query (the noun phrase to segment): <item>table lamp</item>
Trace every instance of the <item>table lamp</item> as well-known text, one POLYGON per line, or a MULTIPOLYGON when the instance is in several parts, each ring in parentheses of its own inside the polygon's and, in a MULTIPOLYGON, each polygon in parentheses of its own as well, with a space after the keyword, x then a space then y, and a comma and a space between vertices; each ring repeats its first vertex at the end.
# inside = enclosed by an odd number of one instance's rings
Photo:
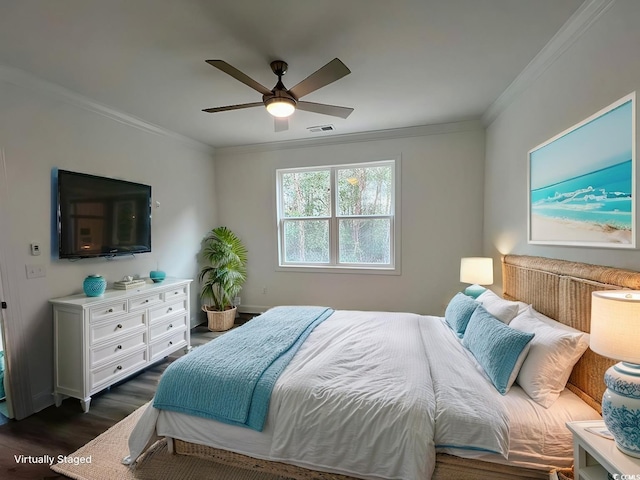
POLYGON ((640 291, 622 290, 618 291, 597 291, 592 293, 590 347, 595 353, 620 361, 605 372, 604 380, 607 387, 602 400, 602 415, 606 426, 613 436, 618 449, 627 455, 640 458, 640 291))
POLYGON ((487 289, 484 288, 479 285, 489 285, 493 284, 493 259, 488 257, 467 257, 461 259, 460 272, 460 282, 464 283, 473 284, 466 288, 464 293, 472 298, 476 298, 487 289))

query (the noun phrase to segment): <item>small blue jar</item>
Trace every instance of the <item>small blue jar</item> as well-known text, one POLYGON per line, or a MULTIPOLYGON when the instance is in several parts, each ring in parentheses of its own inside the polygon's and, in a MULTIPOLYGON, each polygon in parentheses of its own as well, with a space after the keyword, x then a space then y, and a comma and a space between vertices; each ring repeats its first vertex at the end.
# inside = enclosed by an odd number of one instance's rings
POLYGON ((154 270, 150 271, 150 279, 155 283, 160 283, 165 280, 166 276, 166 275, 164 271, 157 270, 154 270))
POLYGON ((89 297, 97 297, 103 295, 106 289, 107 283, 103 277, 99 275, 89 275, 84 279, 83 286, 84 293, 89 297))

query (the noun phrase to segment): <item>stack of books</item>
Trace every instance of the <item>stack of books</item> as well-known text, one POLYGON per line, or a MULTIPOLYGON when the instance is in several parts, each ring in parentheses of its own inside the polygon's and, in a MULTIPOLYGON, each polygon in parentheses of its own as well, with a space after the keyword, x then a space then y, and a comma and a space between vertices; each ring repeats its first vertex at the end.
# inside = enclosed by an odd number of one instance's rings
POLYGON ((146 281, 143 279, 135 279, 128 281, 123 280, 121 281, 116 281, 113 285, 114 289, 125 290, 136 288, 145 285, 146 281))

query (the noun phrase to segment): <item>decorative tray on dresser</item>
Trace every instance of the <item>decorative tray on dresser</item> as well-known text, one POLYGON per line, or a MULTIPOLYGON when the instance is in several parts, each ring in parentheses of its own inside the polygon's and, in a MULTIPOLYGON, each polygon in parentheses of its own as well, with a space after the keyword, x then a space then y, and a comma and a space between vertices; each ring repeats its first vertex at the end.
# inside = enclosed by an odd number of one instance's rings
POLYGON ((91 297, 81 294, 49 300, 53 307, 54 335, 54 394, 56 406, 60 405, 65 396, 79 399, 85 412, 89 410, 92 395, 145 368, 181 348, 190 349, 190 279, 168 278, 160 283, 148 283, 132 289, 121 290, 109 289, 101 297, 91 297))

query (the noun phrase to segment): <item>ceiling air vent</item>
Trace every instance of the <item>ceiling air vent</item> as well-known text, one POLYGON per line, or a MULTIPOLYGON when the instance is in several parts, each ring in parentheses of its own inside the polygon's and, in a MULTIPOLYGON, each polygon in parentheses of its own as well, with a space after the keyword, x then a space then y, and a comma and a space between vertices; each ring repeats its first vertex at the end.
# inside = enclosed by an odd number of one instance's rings
POLYGON ((307 127, 307 129, 311 132, 315 133, 320 132, 328 132, 335 131, 335 127, 332 125, 320 125, 322 126, 317 126, 307 127))

